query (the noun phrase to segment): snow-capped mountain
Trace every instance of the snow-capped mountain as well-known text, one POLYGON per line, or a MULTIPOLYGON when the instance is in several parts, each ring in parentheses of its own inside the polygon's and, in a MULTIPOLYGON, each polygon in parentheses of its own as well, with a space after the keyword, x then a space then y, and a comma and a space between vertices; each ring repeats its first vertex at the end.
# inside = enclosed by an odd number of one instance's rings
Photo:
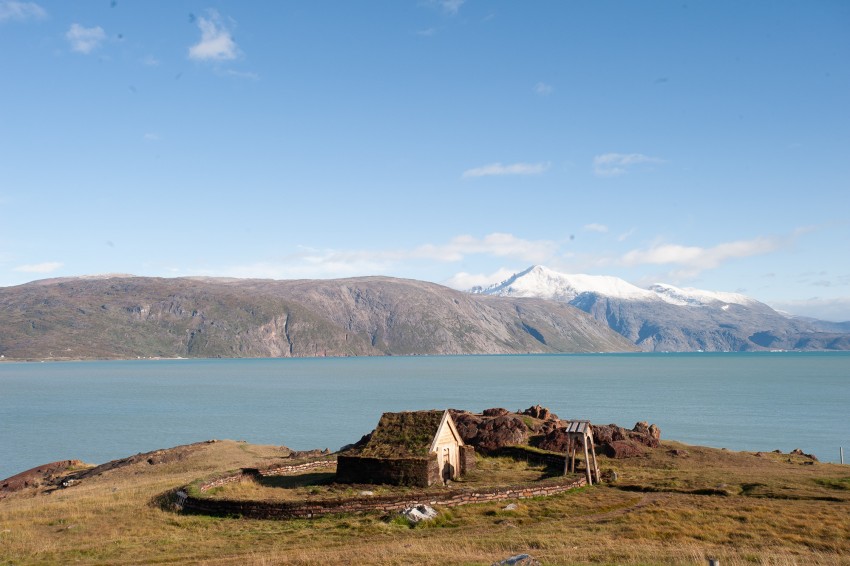
POLYGON ((622 279, 611 276, 596 276, 579 274, 573 275, 559 273, 543 266, 533 266, 516 274, 504 281, 485 288, 480 287, 472 288, 471 293, 505 296, 546 298, 566 302, 570 302, 583 293, 590 292, 621 299, 650 300, 657 298, 655 293, 631 284, 622 279))
POLYGON ((667 284, 658 283, 649 287, 649 290, 655 293, 663 300, 671 304, 683 306, 705 306, 719 303, 728 304, 737 304, 747 306, 760 303, 754 299, 742 294, 725 292, 708 291, 691 288, 680 288, 667 284))
POLYGON ((821 327, 803 320, 790 318, 753 298, 738 293, 720 292, 678 287, 660 283, 644 289, 616 277, 567 274, 560 273, 542 266, 533 266, 499 283, 486 287, 475 287, 469 291, 476 294, 518 297, 534 297, 566 302, 588 313, 648 351, 735 351, 777 349, 850 349, 850 334, 823 332, 821 327))
POLYGON ((680 288, 667 284, 659 283, 643 289, 616 277, 579 274, 563 274, 542 266, 533 266, 499 283, 494 284, 486 288, 474 287, 471 293, 505 296, 545 298, 568 302, 572 301, 583 293, 591 293, 610 298, 625 300, 653 301, 659 299, 670 304, 681 306, 704 306, 721 304, 735 304, 749 306, 760 304, 756 299, 736 293, 709 291, 691 288, 680 288))

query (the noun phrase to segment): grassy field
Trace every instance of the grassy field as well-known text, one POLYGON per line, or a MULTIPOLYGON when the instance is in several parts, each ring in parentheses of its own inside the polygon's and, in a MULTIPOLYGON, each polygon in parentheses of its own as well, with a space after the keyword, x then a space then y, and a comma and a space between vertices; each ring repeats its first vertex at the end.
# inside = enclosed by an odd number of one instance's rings
MULTIPOLYGON (((706 564, 706 557, 717 557, 722 565, 850 564, 850 467, 808 462, 807 458, 769 453, 758 455, 667 443, 644 458, 612 461, 602 458, 599 467, 617 472, 616 483, 585 488, 553 497, 519 501, 515 510, 504 510, 506 503, 480 504, 441 510, 438 520, 411 528, 402 521, 376 514, 287 521, 270 521, 183 515, 155 505, 159 495, 196 479, 245 466, 267 466, 282 458, 281 448, 225 441, 204 445, 174 461, 153 465, 143 462, 111 470, 54 493, 20 492, 0 501, 0 564, 76 563, 331 564, 490 564, 513 554, 527 552, 545 564, 706 564), (673 456, 670 449, 685 449, 688 455, 673 456)), ((481 459, 481 472, 489 469, 510 480, 512 467, 494 459, 481 459)), ((537 477, 543 472, 530 467, 524 473, 537 477)))

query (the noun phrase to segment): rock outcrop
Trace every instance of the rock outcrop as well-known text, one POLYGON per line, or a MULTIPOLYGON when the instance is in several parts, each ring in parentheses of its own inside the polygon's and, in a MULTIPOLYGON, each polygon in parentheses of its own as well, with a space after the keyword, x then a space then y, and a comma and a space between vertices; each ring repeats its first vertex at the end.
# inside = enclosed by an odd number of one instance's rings
POLYGON ((519 415, 509 413, 492 416, 479 415, 463 411, 452 411, 452 417, 465 444, 473 446, 478 450, 485 452, 493 452, 503 447, 519 445, 528 443, 530 429, 519 415))
POLYGON ((45 485, 51 485, 55 483, 58 478, 72 469, 81 467, 86 465, 82 461, 78 460, 62 460, 38 466, 15 475, 0 481, 0 498, 4 494, 22 490, 28 488, 39 487, 45 485))
MULTIPOLYGON (((480 414, 451 409, 453 419, 464 442, 483 452, 494 452, 504 447, 531 443, 544 450, 565 453, 568 447, 568 437, 565 431, 567 421, 561 420, 547 408, 537 405, 512 413, 503 408, 486 409, 480 414)), ((598 452, 613 458, 625 458, 643 455, 646 449, 659 448, 661 432, 658 426, 639 421, 631 430, 614 424, 604 425, 593 425, 594 442, 598 452)))
POLYGON ((600 446, 602 453, 611 458, 618 459, 628 458, 641 456, 645 454, 646 448, 636 442, 629 440, 617 440, 600 446))
MULTIPOLYGON (((655 425, 649 425, 645 422, 638 422, 633 429, 629 430, 615 424, 603 425, 592 425, 595 446, 599 452, 614 458, 621 458, 632 457, 644 454, 646 448, 657 448, 660 444, 661 430, 655 425)), ((539 447, 546 450, 561 452, 566 452, 568 445, 568 438, 562 426, 552 430, 548 430, 539 443, 539 447)))

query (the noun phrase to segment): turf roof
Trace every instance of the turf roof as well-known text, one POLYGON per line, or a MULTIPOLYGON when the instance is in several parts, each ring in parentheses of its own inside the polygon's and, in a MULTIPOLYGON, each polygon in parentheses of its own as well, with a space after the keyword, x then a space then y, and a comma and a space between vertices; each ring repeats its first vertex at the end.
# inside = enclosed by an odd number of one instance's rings
POLYGON ((360 451, 359 456, 381 458, 395 458, 426 457, 443 417, 444 411, 431 410, 427 411, 402 412, 398 413, 384 413, 381 418, 369 441, 360 451))

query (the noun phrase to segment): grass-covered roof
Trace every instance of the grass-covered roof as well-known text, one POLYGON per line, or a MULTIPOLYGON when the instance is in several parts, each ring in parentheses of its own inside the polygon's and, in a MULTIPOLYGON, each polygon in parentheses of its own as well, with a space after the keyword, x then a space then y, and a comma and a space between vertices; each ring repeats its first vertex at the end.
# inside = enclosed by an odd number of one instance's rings
POLYGON ((366 445, 360 450, 359 455, 364 457, 391 458, 426 457, 444 415, 444 411, 432 410, 428 411, 401 412, 397 413, 384 413, 366 445))

